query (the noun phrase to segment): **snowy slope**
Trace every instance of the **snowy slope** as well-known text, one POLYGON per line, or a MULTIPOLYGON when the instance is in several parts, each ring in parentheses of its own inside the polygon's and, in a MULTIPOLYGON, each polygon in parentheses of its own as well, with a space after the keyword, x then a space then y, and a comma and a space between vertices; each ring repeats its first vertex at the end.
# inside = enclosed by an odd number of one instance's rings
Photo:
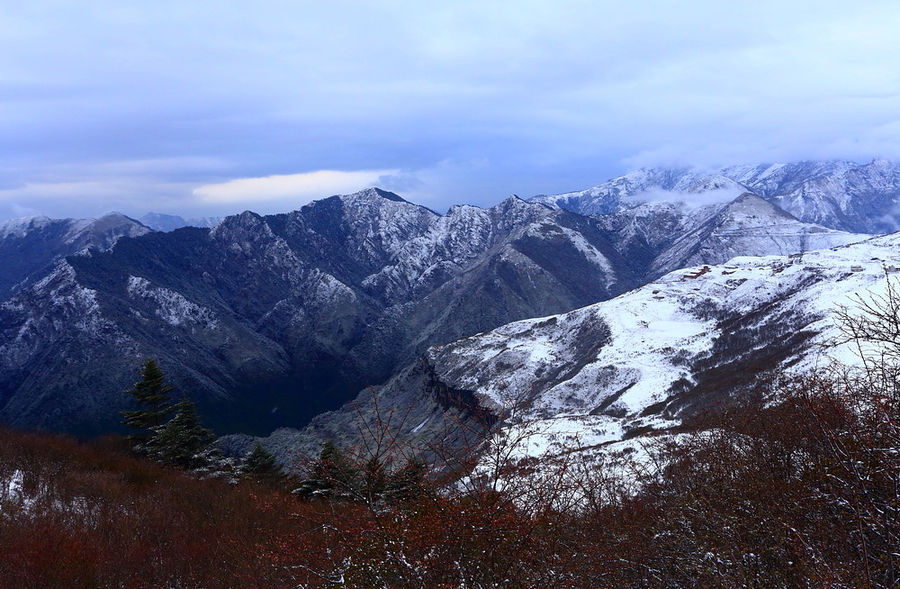
MULTIPOLYGON (((528 317, 565 311, 614 296, 636 284, 602 230, 582 217, 512 197, 489 209, 457 206, 443 216, 384 191, 371 189, 350 195, 330 197, 289 213, 267 216, 247 212, 227 218, 212 229, 186 228, 170 232, 153 232, 133 222, 146 236, 121 240, 109 251, 90 251, 50 266, 47 280, 35 279, 0 305, 0 420, 16 424, 93 432, 117 423, 127 389, 144 357, 156 357, 179 390, 189 391, 208 417, 206 422, 222 431, 268 431, 282 425, 303 425, 317 413, 338 407, 365 386, 386 381, 396 368, 421 355, 427 348, 528 317)), ((106 231, 99 221, 90 224, 99 232, 106 231)), ((34 237, 42 221, 34 227, 25 233, 34 237)), ((7 232, 20 234, 21 223, 7 232)))
POLYGON ((702 192, 704 185, 714 189, 724 189, 731 192, 719 200, 730 200, 748 189, 744 186, 733 186, 729 183, 716 183, 716 174, 708 174, 689 168, 666 169, 662 168, 636 170, 588 189, 556 195, 533 197, 530 201, 537 202, 553 207, 558 207, 582 214, 608 214, 624 210, 638 203, 652 201, 678 201, 681 194, 702 192))
MULTIPOLYGON (((697 265, 721 263, 737 255, 784 255, 837 246, 860 241, 869 236, 833 230, 814 224, 802 222, 778 207, 751 193, 745 193, 727 205, 705 207, 705 211, 715 211, 681 236, 654 261, 650 274, 654 276, 679 268, 697 265)), ((694 217, 695 222, 702 218, 698 209, 694 217)))
POLYGON ((643 283, 676 269, 696 265, 722 263, 737 255, 785 255, 860 241, 870 236, 839 231, 800 221, 775 205, 751 193, 744 193, 731 201, 697 206, 675 202, 656 202, 646 203, 612 214, 592 217, 609 232, 617 250, 628 260, 644 260, 647 265, 642 274, 643 283))
POLYGON ((184 227, 191 227, 212 228, 222 221, 224 217, 197 217, 185 218, 177 215, 173 215, 151 212, 140 217, 139 221, 146 226, 158 231, 170 231, 184 227))
POLYGON ((151 232, 147 227, 119 213, 111 213, 97 219, 51 219, 41 216, 9 220, 0 225, 0 301, 7 299, 31 281, 39 279, 44 273, 49 272, 55 262, 64 257, 92 248, 104 250, 110 248, 122 237, 135 237, 151 232))
POLYGON ((472 391, 484 406, 508 419, 508 427, 530 427, 537 433, 531 442, 535 453, 556 445, 590 445, 620 440, 646 427, 661 428, 676 426, 685 418, 752 383, 760 369, 800 373, 827 362, 830 355, 851 363, 855 356, 846 347, 823 351, 821 346, 837 335, 832 312, 839 305, 852 305, 854 294, 881 291, 900 263, 900 236, 892 235, 849 246, 807 253, 801 257, 739 257, 722 266, 693 268, 670 273, 657 281, 616 298, 561 315, 518 322, 432 350, 428 358, 438 379, 450 388, 472 391))
POLYGON ((735 166, 714 170, 689 168, 667 169, 641 169, 610 180, 587 190, 550 196, 539 196, 530 200, 555 207, 561 207, 582 214, 608 214, 622 211, 642 202, 685 201, 697 204, 728 201, 746 191, 754 193, 779 206, 802 221, 851 232, 870 233, 886 233, 900 228, 896 214, 897 207, 900 202, 900 165, 884 160, 875 160, 867 164, 840 161, 804 162, 735 166))
MULTIPOLYGON (((381 384, 428 349, 526 318, 563 312, 614 297, 683 265, 720 263, 732 256, 796 253, 824 244, 837 245, 861 238, 800 222, 752 194, 733 201, 692 208, 653 202, 604 217, 588 217, 511 197, 489 209, 453 207, 444 216, 375 188, 350 195, 330 197, 289 213, 266 216, 248 212, 226 218, 212 229, 186 228, 171 232, 154 232, 120 215, 66 226, 39 219, 9 226, 6 233, 34 238, 46 228, 56 228, 39 245, 53 239, 69 245, 68 234, 92 237, 89 243, 117 244, 108 251, 90 250, 52 266, 38 255, 38 274, 0 305, 0 419, 23 425, 89 430, 102 420, 117 423, 121 390, 129 386, 143 357, 155 357, 163 364, 174 385, 192 393, 215 427, 228 431, 304 425, 312 416, 340 406, 369 384, 381 384), (133 239, 116 239, 144 232, 133 239)), ((543 384, 575 372, 594 345, 587 323, 569 330, 571 363, 556 363, 539 375, 543 384)), ((446 404, 473 410, 467 398, 444 395, 446 404)), ((626 377, 607 371, 597 375, 614 384, 626 377)), ((606 401, 582 399, 591 411, 606 401)), ((728 184, 714 177, 703 188, 728 184)), ((548 358, 555 345, 552 337, 545 342, 548 358)))
POLYGON ((31 231, 47 226, 52 223, 51 219, 42 215, 38 215, 7 220, 0 223, 0 239, 6 239, 12 237, 21 237, 31 231))
POLYGON ((640 453, 645 434, 673 429, 752 387, 771 374, 805 372, 828 363, 832 357, 851 364, 855 359, 850 348, 823 348, 836 334, 833 311, 839 305, 852 305, 855 294, 884 289, 887 277, 900 276, 900 235, 888 235, 849 245, 785 256, 736 257, 721 265, 707 265, 678 270, 615 298, 566 313, 510 323, 487 332, 429 349, 423 358, 397 372, 382 388, 362 392, 352 405, 319 416, 304 430, 280 429, 264 442, 285 458, 299 451, 314 454, 324 439, 333 439, 343 445, 360 444, 360 432, 378 425, 385 408, 398 408, 398 438, 422 448, 433 444, 472 447, 498 420, 501 426, 494 436, 520 441, 513 453, 534 456, 602 445, 640 453))

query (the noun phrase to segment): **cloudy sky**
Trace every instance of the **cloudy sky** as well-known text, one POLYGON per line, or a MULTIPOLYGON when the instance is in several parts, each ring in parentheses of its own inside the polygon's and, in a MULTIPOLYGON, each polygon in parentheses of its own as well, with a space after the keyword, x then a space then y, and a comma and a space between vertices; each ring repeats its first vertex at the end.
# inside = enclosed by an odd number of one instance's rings
POLYGON ((492 205, 513 192, 524 197, 583 189, 637 167, 656 165, 718 165, 835 157, 857 161, 900 157, 900 11, 895 0, 711 0, 448 0, 438 3, 404 0, 258 0, 254 2, 170 0, 33 0, 0 5, 0 219, 36 214, 85 217, 117 210, 136 217, 151 211, 185 215, 221 215, 248 209, 263 213, 293 210, 310 200, 376 185, 440 211, 453 203, 492 205))

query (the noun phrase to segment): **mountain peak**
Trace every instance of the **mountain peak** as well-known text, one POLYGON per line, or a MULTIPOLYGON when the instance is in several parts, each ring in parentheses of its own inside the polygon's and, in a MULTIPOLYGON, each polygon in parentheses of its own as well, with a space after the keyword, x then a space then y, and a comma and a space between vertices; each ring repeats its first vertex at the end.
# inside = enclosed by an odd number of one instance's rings
POLYGON ((35 215, 11 219, 0 223, 0 238, 11 236, 21 235, 33 228, 49 224, 53 220, 43 215, 35 215))
POLYGON ((117 224, 126 223, 132 224, 140 222, 116 211, 111 211, 93 220, 93 224, 117 224))
POLYGON ((524 200, 514 193, 490 208, 502 211, 521 210, 544 209, 550 210, 552 208, 542 202, 536 201, 524 200))
POLYGON ((895 231, 900 225, 900 220, 894 213, 900 206, 900 167, 897 163, 882 159, 876 159, 866 165, 841 160, 805 161, 783 164, 755 164, 730 166, 715 170, 704 170, 697 168, 646 168, 630 172, 583 191, 547 196, 534 197, 533 201, 585 215, 617 213, 663 197, 677 200, 682 195, 734 190, 736 194, 749 191, 776 205, 801 221, 839 230, 870 234, 895 231))
POLYGON ((489 209, 490 214, 497 219, 500 226, 510 228, 515 225, 533 221, 543 217, 551 213, 554 210, 543 203, 526 201, 513 194, 489 209))
POLYGON ((730 203, 726 205, 721 214, 726 214, 733 218, 735 217, 761 219, 775 217, 794 221, 798 221, 795 217, 786 211, 758 195, 751 192, 744 192, 730 203))
POLYGON ((151 212, 144 215, 138 219, 144 225, 158 231, 168 232, 183 227, 189 227, 212 228, 223 220, 223 217, 201 217, 185 218, 180 216, 161 213, 151 212))
POLYGON ((697 194, 715 191, 733 191, 736 193, 746 193, 746 187, 732 179, 720 174, 712 174, 702 177, 688 186, 685 192, 697 194))
POLYGON ((89 241, 93 242, 99 240, 101 244, 111 245, 122 236, 134 237, 154 231, 138 221, 118 212, 110 212, 96 219, 89 219, 75 220, 71 223, 68 233, 70 240, 78 240, 82 233, 94 235, 89 241))
POLYGON ((407 201, 398 195, 392 192, 383 190, 376 187, 371 187, 347 196, 358 197, 370 197, 368 198, 377 197, 397 202, 408 203, 407 201))

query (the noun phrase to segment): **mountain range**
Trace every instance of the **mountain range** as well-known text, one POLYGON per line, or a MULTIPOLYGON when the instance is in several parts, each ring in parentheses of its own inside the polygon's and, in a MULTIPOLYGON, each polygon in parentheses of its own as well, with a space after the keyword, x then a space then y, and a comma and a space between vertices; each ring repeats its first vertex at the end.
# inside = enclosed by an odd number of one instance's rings
POLYGON ((144 215, 139 218, 140 223, 154 230, 161 231, 172 231, 184 227, 200 227, 211 228, 221 222, 224 217, 192 217, 186 218, 176 215, 172 215, 152 212, 144 215))
POLYGON ((136 237, 150 232, 149 228, 121 214, 112 213, 97 219, 70 219, 54 220, 41 216, 25 218, 0 223, 0 267, 0 301, 6 300, 30 281, 42 276, 50 265, 58 260, 86 249, 108 249, 122 236, 136 237))
MULTIPOLYGON (((730 391, 716 385, 716 373, 695 368, 738 356, 746 334, 758 330, 780 334, 774 341, 799 351, 812 337, 804 335, 819 311, 798 304, 780 311, 774 299, 755 308, 733 292, 746 292, 755 277, 804 276, 779 295, 784 300, 826 279, 851 284, 828 273, 832 258, 804 274, 786 256, 813 251, 858 251, 843 245, 869 239, 824 216, 830 227, 800 219, 777 205, 793 202, 774 188, 762 196, 745 190, 752 182, 799 186, 808 206, 817 187, 853 181, 853 186, 882 186, 883 199, 845 198, 842 220, 873 217, 869 207, 884 205, 877 217, 889 218, 899 183, 887 188, 891 166, 877 162, 851 169, 851 164, 798 164, 792 176, 773 167, 746 169, 742 180, 689 182, 685 171, 669 171, 678 182, 658 186, 668 197, 640 200, 655 184, 616 180, 605 185, 622 187, 603 214, 585 215, 572 210, 603 193, 601 189, 524 201, 513 196, 493 207, 454 206, 442 215, 376 188, 317 201, 291 213, 263 216, 248 212, 222 219, 213 226, 156 231, 124 217, 73 240, 84 221, 17 222, 0 225, 0 249, 10 261, 31 242, 39 255, 0 268, 0 420, 21 427, 92 433, 114 430, 128 401, 122 391, 134 384, 144 358, 157 358, 173 385, 199 402, 205 421, 220 433, 269 434, 273 429, 309 425, 302 434, 283 428, 269 442, 279 448, 347 434, 357 412, 341 405, 365 391, 356 403, 406 403, 417 435, 438 435, 452 413, 485 427, 507 418, 501 394, 485 383, 506 383, 508 394, 526 403, 531 416, 576 415, 580 419, 621 420, 622 433, 674 418, 730 391), (596 360, 611 351, 665 367, 653 395, 634 400, 646 380, 617 360, 596 360), (672 353, 647 356, 615 323, 640 297, 646 326, 630 330, 672 353), (660 328, 677 322, 664 314, 706 317, 684 329, 720 333, 717 340, 691 346, 660 328), (722 266, 735 256, 773 256, 747 265, 782 267, 768 272, 722 266), (578 375, 591 366, 591 384, 582 383, 578 375), (833 170, 833 183, 824 180, 827 169, 833 170)), ((757 363, 791 361, 767 339, 772 356, 757 363)), ((889 245, 879 245, 872 257, 890 260, 889 245)), ((853 281, 872 273, 848 271, 853 281)), ((644 170, 632 177, 663 177, 644 170)))
POLYGON ((809 161, 785 164, 769 164, 734 166, 711 170, 692 168, 661 168, 641 169, 613 179, 586 190, 551 196, 538 196, 530 200, 586 215, 615 213, 644 202, 679 199, 701 202, 709 199, 734 197, 743 192, 750 192, 760 196, 803 221, 850 232, 881 234, 900 230, 898 215, 900 209, 900 166, 887 160, 877 159, 867 164, 839 161, 809 161))
POLYGON ((323 439, 337 439, 346 445, 362 443, 360 436, 378 429, 378 420, 384 420, 385 408, 403 407, 402 418, 394 418, 392 435, 413 447, 425 447, 452 432, 500 424, 509 438, 519 440, 519 447, 511 449, 520 457, 533 457, 610 446, 637 451, 644 436, 675 431, 777 377, 823 372, 833 366, 861 364, 854 347, 842 341, 834 313, 842 307, 853 307, 858 297, 884 296, 890 276, 900 273, 900 235, 894 234, 849 245, 786 256, 741 256, 720 265, 679 269, 618 297, 561 314, 510 323, 493 330, 429 349, 418 362, 399 372, 377 391, 363 391, 353 404, 341 410, 320 415, 304 430, 280 429, 264 441, 285 458, 295 452, 314 453, 323 439))

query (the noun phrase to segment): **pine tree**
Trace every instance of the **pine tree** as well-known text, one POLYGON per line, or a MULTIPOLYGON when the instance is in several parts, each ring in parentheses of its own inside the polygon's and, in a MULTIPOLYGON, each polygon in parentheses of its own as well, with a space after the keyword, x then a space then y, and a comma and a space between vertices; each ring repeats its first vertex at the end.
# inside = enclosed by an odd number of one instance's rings
POLYGON ((428 468, 427 463, 420 458, 410 455, 402 468, 391 474, 385 493, 389 500, 396 502, 404 502, 416 499, 425 494, 427 488, 426 479, 428 468))
POLYGON ((380 500, 388 486, 388 477, 386 463, 373 456, 364 464, 361 483, 363 499, 370 503, 374 503, 380 500))
POLYGON ((216 435, 209 429, 203 427, 192 400, 184 396, 175 406, 175 416, 167 422, 153 428, 154 434, 147 444, 149 456, 162 463, 188 469, 198 468, 207 465, 211 459, 211 445, 216 435))
POLYGON ((277 463, 276 457, 266 449, 257 441, 252 450, 245 456, 242 468, 243 473, 265 482, 276 482, 282 478, 283 474, 277 463))
POLYGON ((164 383, 165 376, 154 359, 147 359, 141 371, 141 380, 134 384, 134 388, 124 392, 132 395, 141 409, 121 411, 124 417, 123 424, 127 427, 138 431, 128 437, 134 444, 134 449, 145 454, 147 442, 153 435, 153 429, 164 423, 174 410, 170 398, 170 394, 173 388, 164 383))
POLYGON ((330 439, 323 446, 319 458, 313 468, 313 478, 326 482, 329 486, 349 490, 356 486, 357 474, 356 470, 350 461, 344 454, 330 439))
POLYGON ((357 495, 358 481, 358 472, 352 463, 334 443, 329 440, 324 443, 318 459, 314 462, 310 473, 311 477, 301 482, 299 487, 294 491, 298 496, 305 497, 353 498, 357 495))

